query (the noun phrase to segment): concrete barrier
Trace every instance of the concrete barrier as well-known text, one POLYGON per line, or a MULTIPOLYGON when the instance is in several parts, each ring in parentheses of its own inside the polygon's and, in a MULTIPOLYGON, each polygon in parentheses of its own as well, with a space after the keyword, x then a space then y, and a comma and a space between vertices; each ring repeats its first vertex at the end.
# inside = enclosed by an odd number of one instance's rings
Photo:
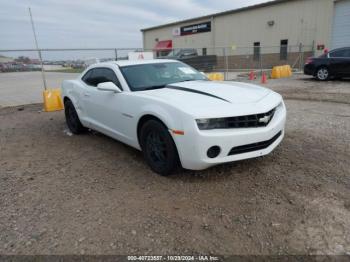
POLYGON ((224 81, 224 74, 222 73, 208 73, 206 74, 209 79, 213 81, 224 81))
POLYGON ((271 78, 273 79, 286 78, 292 76, 292 70, 290 66, 291 65, 285 65, 283 66, 277 66, 273 67, 271 74, 271 78))
POLYGON ((45 112, 47 112, 63 110, 64 108, 61 96, 61 90, 59 89, 49 89, 51 90, 47 90, 43 91, 44 109, 45 112))

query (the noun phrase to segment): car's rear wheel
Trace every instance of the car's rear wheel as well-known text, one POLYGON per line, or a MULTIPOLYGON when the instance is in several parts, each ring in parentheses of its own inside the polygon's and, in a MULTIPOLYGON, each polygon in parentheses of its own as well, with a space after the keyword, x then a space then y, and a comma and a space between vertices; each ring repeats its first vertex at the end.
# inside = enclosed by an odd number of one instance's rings
POLYGON ((318 68, 318 69, 316 73, 316 78, 321 81, 325 81, 330 79, 330 73, 327 67, 322 67, 318 68))
POLYGON ((66 100, 64 104, 65 110, 65 116, 67 125, 70 130, 73 134, 79 134, 87 130, 86 129, 83 125, 82 125, 80 121, 77 113, 75 108, 73 104, 70 100, 66 100))
POLYGON ((140 138, 140 142, 145 160, 153 171, 161 175, 166 176, 171 174, 175 172, 179 167, 179 159, 177 150, 174 142, 172 138, 169 133, 168 129, 160 122, 156 120, 149 120, 141 127, 140 138))

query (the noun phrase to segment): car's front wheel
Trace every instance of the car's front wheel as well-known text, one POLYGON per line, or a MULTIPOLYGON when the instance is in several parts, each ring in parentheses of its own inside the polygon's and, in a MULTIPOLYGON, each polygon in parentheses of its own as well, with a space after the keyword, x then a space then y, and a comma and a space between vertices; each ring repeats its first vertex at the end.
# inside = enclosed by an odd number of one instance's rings
POLYGON ((73 134, 79 134, 87 130, 86 129, 83 125, 82 125, 80 121, 77 113, 75 108, 73 104, 70 100, 66 100, 64 104, 65 110, 65 116, 67 125, 70 130, 73 134))
POLYGON ((321 81, 324 81, 329 80, 330 76, 330 73, 328 68, 326 67, 321 67, 317 70, 316 74, 316 78, 321 81))
POLYGON ((165 176, 169 175, 173 173, 178 169, 179 165, 179 159, 176 147, 174 142, 172 138, 169 133, 168 129, 160 122, 156 120, 149 120, 142 126, 140 136, 140 142, 145 160, 153 171, 161 175, 165 176))

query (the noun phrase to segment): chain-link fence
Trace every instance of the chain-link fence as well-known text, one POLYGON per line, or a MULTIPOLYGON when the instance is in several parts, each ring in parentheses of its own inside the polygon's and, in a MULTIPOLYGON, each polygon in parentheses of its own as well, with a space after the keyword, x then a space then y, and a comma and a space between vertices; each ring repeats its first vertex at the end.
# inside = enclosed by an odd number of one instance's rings
POLYGON ((236 72, 248 72, 253 70, 261 72, 268 70, 275 66, 282 65, 289 65, 295 70, 302 70, 305 62, 307 58, 314 55, 313 47, 301 45, 295 46, 261 46, 239 47, 235 46, 218 48, 187 48, 156 51, 150 49, 150 51, 154 52, 155 57, 177 59, 182 61, 192 66, 201 71, 208 72, 221 72, 225 74, 225 79, 229 80, 234 77, 236 72))
POLYGON ((129 52, 139 50, 136 48, 127 48, 117 49, 113 48, 83 49, 40 49, 43 65, 44 73, 40 72, 42 68, 39 56, 38 51, 34 49, 10 50, 0 50, 0 107, 5 106, 12 106, 42 102, 42 91, 46 88, 50 89, 59 88, 64 80, 73 79, 77 77, 86 67, 94 63, 114 60, 127 59, 129 52))
MULTIPOLYGON (((128 59, 129 52, 137 52, 141 51, 150 52, 150 56, 154 58, 167 59, 174 59, 182 61, 205 73, 209 73, 213 72, 224 73, 224 80, 233 80, 242 75, 248 75, 248 72, 255 70, 257 75, 262 72, 269 70, 274 66, 287 64, 296 70, 301 70, 306 59, 314 54, 311 46, 256 46, 248 47, 224 47, 210 48, 206 47, 200 48, 183 48, 160 50, 144 50, 141 48, 112 48, 44 49, 40 49, 43 66, 42 68, 39 58, 38 51, 34 49, 10 50, 0 50, 0 106, 9 106, 34 103, 40 103, 42 100, 42 92, 43 88, 57 88, 61 86, 63 80, 74 78, 87 67, 92 64, 99 62, 128 59), (38 72, 43 68, 44 73, 38 72)), ((140 59, 144 56, 140 54, 140 59)))
MULTIPOLYGON (((45 71, 72 72, 80 72, 85 68, 93 63, 117 60, 123 60, 128 59, 128 53, 140 51, 152 52, 154 58, 167 59, 176 59, 184 62, 203 72, 224 72, 227 80, 231 72, 235 72, 256 70, 261 71, 270 69, 274 66, 288 64, 294 69, 302 70, 305 60, 309 57, 313 55, 313 47, 301 45, 295 46, 265 46, 235 47, 237 46, 209 48, 208 47, 198 48, 183 48, 159 50, 144 50, 141 48, 108 48, 76 49, 40 49, 45 71)), ((37 50, 33 49, 24 49, 22 50, 0 50, 0 72, 27 71, 34 71, 42 69, 37 50)))
MULTIPOLYGON (((41 54, 45 71, 50 71, 75 72, 81 71, 88 66, 94 63, 118 60, 123 60, 128 59, 128 53, 143 50, 139 48, 77 48, 75 49, 40 49, 39 51, 41 54)), ((10 49, 6 50, 0 50, 0 72, 27 71, 41 70, 41 64, 39 58, 38 51, 34 49, 10 49)))

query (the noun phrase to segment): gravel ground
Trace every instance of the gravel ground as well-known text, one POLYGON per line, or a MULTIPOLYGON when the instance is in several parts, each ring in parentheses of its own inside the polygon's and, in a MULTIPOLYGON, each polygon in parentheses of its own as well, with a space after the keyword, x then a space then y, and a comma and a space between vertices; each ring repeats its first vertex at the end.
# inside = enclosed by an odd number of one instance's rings
POLYGON ((150 171, 139 152, 107 137, 93 132, 79 136, 71 136, 66 130, 63 112, 42 113, 40 104, 0 109, 0 254, 213 254, 350 254, 350 108, 348 104, 286 100, 289 113, 286 136, 282 144, 269 156, 220 166, 201 172, 185 171, 167 178, 156 175, 150 171))
MULTIPOLYGON (((335 80, 323 82, 317 80, 310 76, 298 73, 294 73, 292 77, 288 78, 274 79, 275 80, 270 79, 263 85, 283 95, 285 99, 309 100, 318 101, 323 101, 330 102, 343 103, 350 104, 350 79, 335 80)), ((240 77, 235 81, 251 82, 260 85, 260 77, 253 81, 247 80, 248 76, 240 77)))

